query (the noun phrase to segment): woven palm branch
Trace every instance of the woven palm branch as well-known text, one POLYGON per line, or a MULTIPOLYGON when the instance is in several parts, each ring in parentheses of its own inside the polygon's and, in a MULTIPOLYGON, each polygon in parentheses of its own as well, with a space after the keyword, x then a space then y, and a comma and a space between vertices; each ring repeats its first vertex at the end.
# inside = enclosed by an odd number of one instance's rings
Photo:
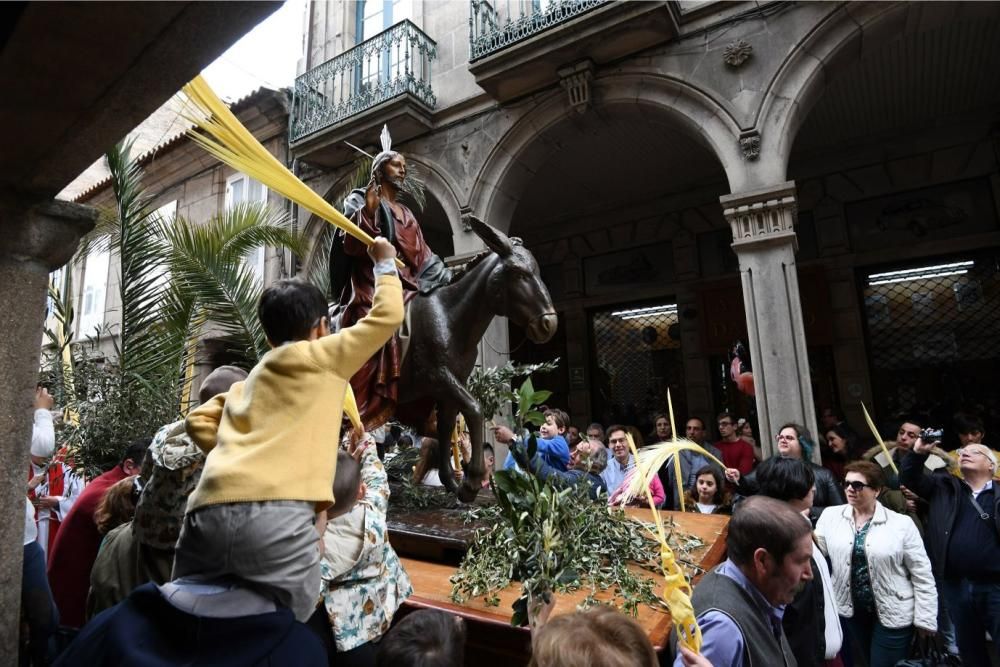
MULTIPOLYGON (((692 588, 668 543, 662 517, 655 505, 648 483, 640 484, 640 491, 646 498, 652 514, 660 547, 661 560, 660 564, 664 579, 664 588, 661 597, 666 604, 671 614, 674 629, 680 642, 696 653, 700 652, 702 637, 691 602, 692 588)), ((629 448, 635 458, 638 470, 640 457, 631 435, 626 433, 629 448)), ((676 441, 671 443, 660 443, 666 447, 673 446, 675 453, 684 448, 676 441)), ((635 474, 634 484, 639 484, 645 477, 641 474, 635 474)), ((652 457, 647 457, 647 463, 652 462, 652 457)), ((657 468, 652 468, 654 475, 657 468)))

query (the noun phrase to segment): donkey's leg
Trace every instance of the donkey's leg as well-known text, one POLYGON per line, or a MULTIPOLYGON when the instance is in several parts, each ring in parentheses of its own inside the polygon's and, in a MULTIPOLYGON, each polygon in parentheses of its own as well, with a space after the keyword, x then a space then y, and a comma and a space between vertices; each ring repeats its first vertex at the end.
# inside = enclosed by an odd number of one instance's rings
POLYGON ((458 497, 463 502, 470 502, 474 500, 482 486, 485 475, 485 468, 483 452, 483 416, 479 404, 462 383, 456 381, 450 384, 454 392, 453 399, 465 419, 470 431, 471 449, 471 458, 465 469, 465 473, 461 486, 458 491, 458 497))
POLYGON ((457 489, 453 471, 452 462, 453 451, 451 439, 454 432, 455 422, 458 412, 458 408, 453 399, 450 397, 437 400, 437 435, 439 444, 438 451, 438 469, 441 482, 449 492, 455 493, 457 489))

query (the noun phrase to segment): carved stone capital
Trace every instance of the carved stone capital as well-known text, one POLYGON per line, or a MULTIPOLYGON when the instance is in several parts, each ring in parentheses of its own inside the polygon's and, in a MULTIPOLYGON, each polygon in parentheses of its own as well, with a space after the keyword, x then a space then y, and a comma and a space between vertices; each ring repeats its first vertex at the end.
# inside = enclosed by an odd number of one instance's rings
POLYGON ((591 60, 585 59, 570 66, 561 68, 557 71, 560 78, 560 84, 567 92, 569 104, 580 114, 584 113, 590 104, 590 82, 593 78, 594 72, 594 65, 591 60))
POLYGON ((75 254, 79 239, 93 228, 98 214, 96 210, 88 206, 57 200, 27 206, 16 199, 4 198, 0 203, 0 235, 4 240, 0 256, 19 261, 36 262, 50 272, 62 266, 75 254))
POLYGON ((733 247, 738 253, 741 249, 761 245, 773 245, 789 243, 797 250, 797 240, 794 228, 797 211, 797 205, 794 182, 789 181, 776 187, 729 195, 720 197, 724 215, 731 227, 733 238, 733 247))

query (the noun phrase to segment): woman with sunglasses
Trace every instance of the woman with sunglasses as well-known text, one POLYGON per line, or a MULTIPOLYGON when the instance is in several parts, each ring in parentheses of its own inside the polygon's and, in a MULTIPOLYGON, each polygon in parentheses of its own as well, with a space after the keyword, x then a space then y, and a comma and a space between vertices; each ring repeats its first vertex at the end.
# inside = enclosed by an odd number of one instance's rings
POLYGON ((923 542, 912 520, 908 517, 885 508, 877 499, 886 485, 882 469, 872 462, 858 461, 846 465, 844 486, 848 504, 827 508, 821 515, 815 530, 816 542, 831 563, 833 585, 839 615, 843 618, 851 640, 858 644, 870 667, 892 667, 908 656, 914 630, 933 637, 937 628, 937 595, 929 561, 923 542))

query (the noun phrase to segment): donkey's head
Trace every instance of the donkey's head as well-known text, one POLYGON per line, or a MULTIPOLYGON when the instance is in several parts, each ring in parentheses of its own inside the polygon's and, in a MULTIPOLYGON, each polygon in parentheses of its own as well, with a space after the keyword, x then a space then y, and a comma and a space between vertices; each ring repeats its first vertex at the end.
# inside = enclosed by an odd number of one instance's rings
POLYGON ((557 329, 558 319, 548 290, 541 279, 538 263, 531 252, 521 244, 520 240, 510 238, 498 230, 471 215, 467 220, 472 229, 497 256, 501 259, 489 276, 486 296, 494 305, 496 313, 507 317, 517 325, 524 327, 530 340, 536 343, 545 343, 553 337, 557 329))

